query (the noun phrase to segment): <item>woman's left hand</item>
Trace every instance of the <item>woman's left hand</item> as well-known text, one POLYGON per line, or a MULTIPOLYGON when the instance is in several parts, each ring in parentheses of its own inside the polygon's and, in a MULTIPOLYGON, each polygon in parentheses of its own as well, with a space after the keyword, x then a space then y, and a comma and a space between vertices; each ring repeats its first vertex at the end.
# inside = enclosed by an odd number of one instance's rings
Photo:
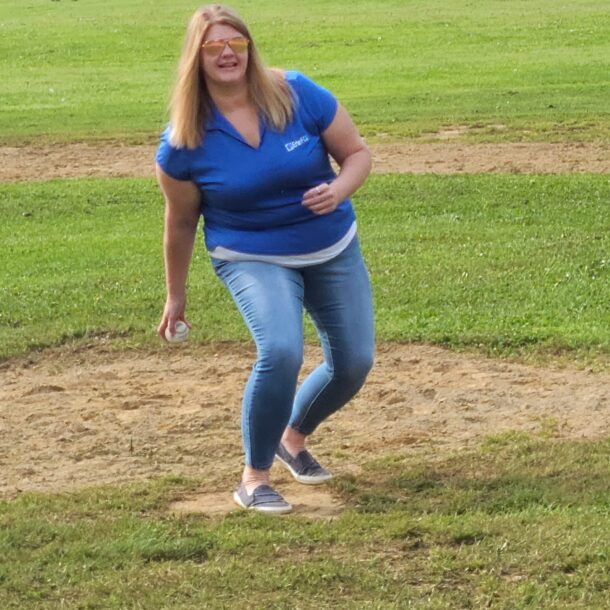
POLYGON ((302 204, 315 214, 322 215, 331 213, 336 209, 340 202, 340 200, 335 191, 332 184, 324 183, 306 191, 303 197, 302 204))

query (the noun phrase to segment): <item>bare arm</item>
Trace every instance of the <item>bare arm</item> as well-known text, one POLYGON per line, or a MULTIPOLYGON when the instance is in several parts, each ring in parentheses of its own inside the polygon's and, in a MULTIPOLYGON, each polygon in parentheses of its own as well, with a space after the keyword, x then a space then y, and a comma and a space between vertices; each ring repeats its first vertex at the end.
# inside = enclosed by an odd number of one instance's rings
POLYGON ((330 154, 340 167, 340 172, 337 178, 329 184, 322 184, 307 191, 303 198, 303 204, 313 212, 317 214, 329 214, 344 200, 350 196, 363 184, 371 170, 371 156, 368 148, 360 136, 355 125, 345 108, 339 104, 335 117, 329 126, 322 134, 322 138, 326 147, 330 154))
POLYGON ((177 180, 167 175, 157 164, 156 171, 157 179, 165 199, 164 252, 167 296, 163 314, 158 330, 161 337, 165 338, 165 329, 169 326, 171 334, 175 333, 175 324, 177 320, 185 321, 186 293, 186 283, 200 211, 200 193, 194 182, 177 180))

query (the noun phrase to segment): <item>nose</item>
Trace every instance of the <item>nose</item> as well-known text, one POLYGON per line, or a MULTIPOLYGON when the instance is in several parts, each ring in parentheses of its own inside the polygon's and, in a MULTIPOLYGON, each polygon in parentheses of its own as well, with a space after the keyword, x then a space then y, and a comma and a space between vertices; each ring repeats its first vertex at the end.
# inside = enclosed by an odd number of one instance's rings
POLYGON ((224 45, 223 49, 220 55, 222 57, 226 55, 228 52, 228 55, 235 55, 235 53, 231 47, 230 46, 228 41, 226 41, 224 45))

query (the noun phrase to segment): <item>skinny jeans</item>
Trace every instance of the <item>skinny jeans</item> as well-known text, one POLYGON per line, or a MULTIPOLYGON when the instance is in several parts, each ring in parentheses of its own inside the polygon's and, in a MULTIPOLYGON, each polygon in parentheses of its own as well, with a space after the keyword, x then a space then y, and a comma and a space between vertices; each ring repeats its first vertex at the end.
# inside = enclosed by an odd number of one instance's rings
POLYGON ((286 425, 309 436, 320 423, 347 403, 361 388, 373 364, 374 350, 374 329, 372 300, 369 276, 356 235, 347 248, 334 258, 321 264, 297 268, 291 268, 265 262, 212 260, 213 268, 232 296, 256 344, 257 357, 244 391, 241 424, 246 464, 256 469, 266 470, 270 468, 286 425), (304 308, 313 321, 323 348, 324 361, 297 387, 297 379, 303 360, 303 312, 304 308))

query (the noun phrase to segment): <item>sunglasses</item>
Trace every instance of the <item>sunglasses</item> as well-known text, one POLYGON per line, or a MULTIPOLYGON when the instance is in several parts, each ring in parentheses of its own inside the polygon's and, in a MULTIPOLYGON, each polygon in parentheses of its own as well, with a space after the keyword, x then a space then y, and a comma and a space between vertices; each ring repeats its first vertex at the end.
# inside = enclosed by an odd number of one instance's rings
POLYGON ((212 40, 204 42, 201 46, 205 54, 209 56, 219 56, 224 50, 226 45, 228 44, 231 50, 236 53, 243 53, 247 51, 250 43, 249 39, 242 37, 236 37, 225 41, 223 40, 212 40))

